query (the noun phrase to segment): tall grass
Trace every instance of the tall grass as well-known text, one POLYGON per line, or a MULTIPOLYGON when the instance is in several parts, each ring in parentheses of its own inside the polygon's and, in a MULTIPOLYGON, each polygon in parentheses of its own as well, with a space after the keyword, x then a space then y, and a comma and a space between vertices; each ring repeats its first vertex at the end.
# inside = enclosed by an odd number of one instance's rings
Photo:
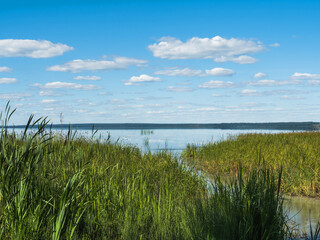
POLYGON ((226 182, 217 177, 210 186, 209 194, 208 198, 196 201, 195 208, 192 209, 191 219, 192 225, 197 226, 193 229, 198 239, 204 239, 210 236, 214 236, 213 239, 291 239, 291 231, 287 224, 286 214, 283 207, 283 198, 280 192, 281 178, 281 171, 278 176, 266 169, 262 169, 251 172, 249 176, 243 177, 241 167, 238 171, 238 177, 230 179, 226 182))
POLYGON ((200 147, 189 145, 186 149, 183 154, 188 160, 194 163, 197 167, 210 174, 222 173, 228 176, 237 174, 236 168, 240 163, 243 167, 245 175, 253 169, 263 166, 275 170, 283 169, 283 189, 287 194, 317 197, 320 197, 320 132, 294 132, 292 133, 270 134, 244 134, 234 138, 231 138, 225 141, 214 143, 209 143, 200 147))
POLYGON ((248 177, 244 177, 241 170, 238 171, 238 178, 231 180, 229 184, 223 184, 219 178, 215 179, 209 188, 207 182, 191 167, 167 152, 151 153, 142 153, 139 148, 112 143, 108 139, 99 141, 78 137, 70 130, 66 136, 56 136, 46 131, 47 119, 34 120, 32 115, 23 134, 8 131, 7 125, 13 112, 8 105, 2 117, 2 127, 0 139, 0 239, 177 239, 287 239, 290 233, 286 226, 286 217, 283 211, 283 202, 279 186, 281 177, 277 177, 269 170, 255 170, 248 177))

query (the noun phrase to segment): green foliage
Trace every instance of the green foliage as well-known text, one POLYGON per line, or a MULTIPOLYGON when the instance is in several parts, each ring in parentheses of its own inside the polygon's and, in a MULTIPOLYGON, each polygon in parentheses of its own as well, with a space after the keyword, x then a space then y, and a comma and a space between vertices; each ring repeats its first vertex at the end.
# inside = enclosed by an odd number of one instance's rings
POLYGON ((209 196, 204 201, 199 199, 196 203, 191 217, 192 225, 198 226, 192 229, 196 231, 194 235, 199 236, 199 239, 204 239, 208 236, 214 236, 214 239, 282 239, 291 232, 287 226, 287 220, 283 211, 283 199, 279 191, 281 175, 281 171, 276 179, 276 175, 269 170, 265 169, 252 171, 248 177, 243 177, 241 168, 237 170, 239 174, 237 178, 232 178, 227 182, 221 181, 221 178, 216 178, 210 188, 209 196))
POLYGON ((32 115, 23 134, 9 133, 7 124, 12 112, 8 106, 4 116, 0 140, 0 239, 177 239, 287 239, 288 232, 285 215, 282 210, 282 199, 279 191, 280 185, 272 173, 266 170, 254 171, 245 179, 239 169, 239 177, 224 185, 217 177, 212 184, 208 189, 208 182, 186 163, 166 152, 152 153, 142 153, 138 148, 111 143, 109 139, 97 141, 78 137, 70 130, 66 136, 57 136, 45 131, 46 119, 33 120, 32 115))
POLYGON ((320 132, 294 132, 292 133, 270 134, 245 134, 217 143, 210 143, 200 147, 189 145, 182 155, 197 166, 197 167, 210 174, 224 174, 228 176, 233 175, 237 172, 237 166, 241 163, 245 176, 253 169, 265 167, 275 170, 283 169, 283 185, 285 193, 293 195, 300 195, 316 197, 320 197, 320 132))

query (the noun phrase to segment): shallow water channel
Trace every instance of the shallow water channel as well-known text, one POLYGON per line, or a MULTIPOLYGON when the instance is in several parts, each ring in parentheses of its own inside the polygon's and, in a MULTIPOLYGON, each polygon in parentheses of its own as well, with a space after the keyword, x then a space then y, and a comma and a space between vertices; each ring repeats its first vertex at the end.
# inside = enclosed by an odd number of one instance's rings
POLYGON ((285 205, 288 210, 288 215, 290 219, 294 222, 299 225, 298 228, 300 230, 309 233, 310 229, 310 222, 313 229, 314 229, 317 223, 320 219, 320 199, 311 198, 305 197, 287 197, 287 200, 285 205))

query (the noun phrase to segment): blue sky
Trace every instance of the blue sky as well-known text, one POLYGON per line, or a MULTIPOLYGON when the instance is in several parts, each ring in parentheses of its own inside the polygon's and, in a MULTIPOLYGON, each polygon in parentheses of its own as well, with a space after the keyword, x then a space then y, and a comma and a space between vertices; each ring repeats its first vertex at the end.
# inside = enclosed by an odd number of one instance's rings
POLYGON ((59 123, 62 112, 64 123, 107 122, 193 123, 303 121, 320 121, 320 71, 319 67, 320 59, 320 1, 306 1, 150 1, 6 1, 0 0, 0 105, 2 110, 8 100, 18 109, 12 121, 16 124, 23 124, 32 112, 38 117, 47 116, 55 123, 59 123))

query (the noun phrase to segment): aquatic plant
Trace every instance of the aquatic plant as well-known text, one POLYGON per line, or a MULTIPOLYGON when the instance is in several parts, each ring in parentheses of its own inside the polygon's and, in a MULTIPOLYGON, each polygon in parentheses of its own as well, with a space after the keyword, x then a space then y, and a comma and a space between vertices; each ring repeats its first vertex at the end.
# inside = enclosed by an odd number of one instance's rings
POLYGON ((24 131, 20 133, 8 129, 8 123, 13 112, 8 105, 3 114, 0 142, 0 239, 178 239, 286 239, 290 232, 286 226, 286 217, 283 211, 281 194, 279 184, 281 178, 270 170, 254 170, 246 177, 242 174, 243 170, 238 170, 238 177, 225 184, 217 177, 209 187, 206 179, 187 163, 166 151, 154 153, 150 151, 142 153, 139 148, 113 143, 108 139, 83 138, 70 130, 66 135, 55 135, 46 128, 48 122, 46 118, 36 119, 31 115, 24 131))
POLYGON ((202 170, 210 174, 223 174, 230 176, 236 174, 238 165, 241 164, 245 175, 249 173, 252 169, 264 167, 276 170, 283 169, 283 189, 285 193, 293 195, 298 195, 318 197, 320 196, 320 138, 320 132, 294 132, 290 133, 266 134, 245 134, 216 143, 210 143, 200 146, 188 145, 183 154, 183 156, 202 170))

